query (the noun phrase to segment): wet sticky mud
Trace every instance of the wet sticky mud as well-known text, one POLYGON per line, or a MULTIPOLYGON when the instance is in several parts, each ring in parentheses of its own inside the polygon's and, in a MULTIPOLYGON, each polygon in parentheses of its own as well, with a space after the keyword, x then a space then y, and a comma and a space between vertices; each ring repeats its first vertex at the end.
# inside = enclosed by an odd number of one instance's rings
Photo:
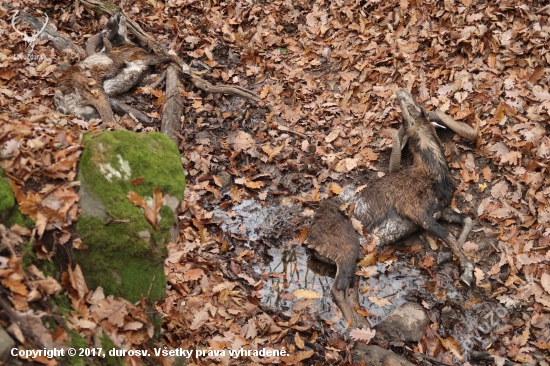
MULTIPOLYGON (((499 331, 506 328, 512 314, 496 300, 489 299, 475 288, 465 288, 456 281, 459 271, 457 262, 449 261, 427 270, 421 266, 416 253, 412 253, 411 247, 426 238, 421 233, 416 233, 403 243, 378 249, 382 252, 378 258, 382 260, 368 267, 369 278, 358 276, 359 299, 371 327, 375 328, 384 319, 406 302, 416 302, 424 307, 430 319, 437 327, 438 336, 456 340, 463 356, 466 361, 471 351, 487 347, 497 340, 499 331)), ((310 312, 320 322, 326 322, 342 334, 346 332, 346 324, 330 293, 336 267, 317 260, 298 240, 300 227, 307 227, 312 220, 303 207, 287 198, 270 204, 249 197, 231 209, 214 209, 214 221, 226 235, 239 239, 232 242, 236 245, 255 249, 261 254, 246 271, 263 280, 263 287, 258 291, 264 304, 279 311, 300 310, 310 312), (297 290, 308 290, 320 294, 319 298, 301 298, 294 295, 297 290)), ((429 250, 429 243, 424 242, 422 250, 429 250)))

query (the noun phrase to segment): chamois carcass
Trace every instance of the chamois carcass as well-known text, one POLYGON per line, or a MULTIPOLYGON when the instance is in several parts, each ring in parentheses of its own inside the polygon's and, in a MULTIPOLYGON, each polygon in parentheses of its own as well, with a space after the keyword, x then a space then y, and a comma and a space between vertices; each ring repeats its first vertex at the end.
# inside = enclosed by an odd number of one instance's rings
POLYGON ((73 114, 88 119, 99 115, 105 123, 114 123, 113 112, 108 98, 126 92, 135 86, 148 74, 150 66, 171 61, 169 57, 159 56, 149 53, 142 48, 131 44, 127 36, 125 19, 117 14, 112 17, 107 24, 107 30, 92 37, 88 42, 86 49, 89 56, 82 61, 68 68, 59 79, 54 96, 54 101, 59 112, 65 114, 73 114), (103 46, 103 52, 95 52, 99 46, 103 46))
MULTIPOLYGON (((315 216, 307 237, 307 245, 319 259, 337 265, 337 271, 331 291, 345 318, 352 321, 354 326, 366 325, 365 319, 353 308, 358 305, 358 293, 355 284, 355 265, 362 251, 359 235, 352 224, 350 217, 359 221, 372 239, 379 245, 391 244, 422 228, 442 239, 458 258, 462 269, 461 281, 470 286, 473 278, 473 265, 466 257, 460 247, 467 237, 472 227, 472 220, 468 217, 457 213, 449 208, 455 189, 441 144, 434 127, 430 122, 428 112, 417 103, 408 91, 401 89, 397 92, 397 100, 402 111, 403 123, 402 132, 393 134, 395 139, 391 165, 394 172, 368 184, 366 188, 357 192, 352 188, 347 188, 337 197, 323 201, 315 216), (412 165, 395 172, 399 168, 398 161, 404 140, 406 140, 413 159, 412 165), (458 240, 444 227, 437 220, 439 219, 452 223, 464 224, 458 240)), ((443 121, 447 126, 469 138, 475 137, 475 131, 467 125, 456 122, 450 124, 443 121)), ((432 117, 442 123, 441 118, 432 117)))

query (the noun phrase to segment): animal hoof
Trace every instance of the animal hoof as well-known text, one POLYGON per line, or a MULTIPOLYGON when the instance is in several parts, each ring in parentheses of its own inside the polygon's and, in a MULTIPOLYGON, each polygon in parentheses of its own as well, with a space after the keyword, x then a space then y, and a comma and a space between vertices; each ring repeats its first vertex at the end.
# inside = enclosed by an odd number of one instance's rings
POLYGON ((463 274, 461 275, 460 280, 468 286, 470 287, 473 281, 473 272, 474 266, 470 263, 468 263, 463 270, 463 274))

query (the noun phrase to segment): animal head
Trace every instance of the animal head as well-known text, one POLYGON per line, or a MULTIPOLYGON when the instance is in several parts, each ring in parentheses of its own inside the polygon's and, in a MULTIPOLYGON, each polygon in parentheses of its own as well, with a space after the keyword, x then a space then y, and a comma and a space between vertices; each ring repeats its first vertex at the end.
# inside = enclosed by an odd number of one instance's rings
POLYGON ((431 122, 428 116, 428 112, 413 98, 410 92, 404 89, 397 90, 397 100, 402 111, 403 121, 403 126, 413 158, 415 166, 420 166, 432 174, 439 177, 444 175, 448 171, 446 159, 441 148, 441 143, 438 137, 434 126, 431 122))
POLYGON ((397 100, 400 106, 402 113, 402 123, 406 131, 422 130, 425 132, 433 132, 435 135, 435 129, 429 119, 426 111, 413 97, 410 92, 405 89, 399 89, 397 92, 397 100))
POLYGON ((88 56, 96 55, 96 50, 103 47, 106 54, 110 53, 112 47, 117 47, 125 45, 131 45, 135 44, 128 38, 128 32, 126 24, 126 19, 118 13, 116 13, 107 21, 106 29, 95 35, 89 39, 86 45, 86 51, 88 56))
POLYGON ((14 30, 20 35, 22 36, 24 41, 27 45, 27 51, 29 54, 33 51, 36 44, 36 40, 45 29, 48 23, 49 19, 47 14, 45 14, 45 20, 43 23, 43 27, 38 31, 31 36, 27 35, 26 33, 22 32, 16 27, 15 22, 18 17, 18 15, 17 17, 18 12, 17 10, 12 19, 11 25, 14 30))
POLYGON ((127 44, 133 44, 128 37, 128 33, 126 24, 126 20, 123 16, 122 18, 119 13, 115 13, 109 20, 106 26, 105 36, 115 47, 127 44))

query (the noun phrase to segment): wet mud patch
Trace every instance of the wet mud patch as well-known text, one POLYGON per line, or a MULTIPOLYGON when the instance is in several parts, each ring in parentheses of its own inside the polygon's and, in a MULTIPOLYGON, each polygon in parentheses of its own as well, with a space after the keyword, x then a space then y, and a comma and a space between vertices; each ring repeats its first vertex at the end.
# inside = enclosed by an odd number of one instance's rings
MULTIPOLYGON (((425 269, 418 259, 427 254, 437 258, 437 252, 430 252, 428 243, 421 243, 422 250, 417 249, 423 235, 415 234, 403 243, 379 249, 378 262, 366 267, 357 267, 357 271, 368 273, 368 277, 361 276, 358 280, 359 300, 369 324, 374 328, 403 304, 410 302, 422 305, 432 324, 422 341, 427 347, 435 335, 453 342, 466 362, 472 351, 484 349, 498 340, 499 333, 508 328, 512 314, 495 299, 490 299, 479 289, 468 289, 458 283, 459 268, 457 262, 451 261, 425 269)), ((309 225, 312 217, 304 207, 287 198, 270 204, 249 198, 229 209, 214 209, 214 221, 226 235, 236 239, 231 242, 236 246, 249 249, 254 248, 258 254, 244 270, 255 279, 262 278, 262 285, 257 289, 263 304, 282 313, 304 311, 342 334, 346 332, 346 323, 334 301, 331 292, 336 267, 317 260, 300 242, 300 228, 309 225), (308 290, 305 294, 298 290, 308 290)))

